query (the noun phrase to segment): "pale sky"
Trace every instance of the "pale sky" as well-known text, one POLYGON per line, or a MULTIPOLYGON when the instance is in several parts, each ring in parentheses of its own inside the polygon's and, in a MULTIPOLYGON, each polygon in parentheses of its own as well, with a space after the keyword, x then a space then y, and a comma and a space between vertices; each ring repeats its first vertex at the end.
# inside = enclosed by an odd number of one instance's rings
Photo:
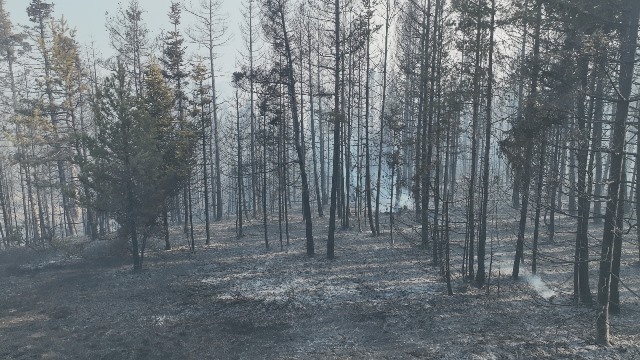
MULTIPOLYGON (((91 42, 95 43, 96 49, 101 52, 103 56, 107 57, 113 53, 109 43, 108 33, 106 29, 106 11, 111 15, 116 13, 120 2, 125 8, 129 0, 52 0, 54 7, 53 17, 59 19, 63 14, 70 27, 77 30, 76 37, 81 46, 88 46, 91 42)), ((228 15, 228 33, 232 36, 226 45, 218 49, 219 57, 217 61, 217 84, 220 91, 219 96, 225 97, 230 89, 229 83, 232 72, 236 70, 236 60, 240 57, 239 52, 242 48, 242 40, 239 27, 242 20, 240 10, 242 6, 242 0, 222 0, 222 11, 228 15)), ((144 11, 143 18, 150 32, 151 40, 163 30, 168 30, 170 26, 167 15, 172 0, 139 0, 139 4, 144 11)), ((14 25, 29 24, 26 10, 31 0, 5 0, 6 8, 14 25)), ((192 16, 183 10, 182 21, 183 32, 192 20, 192 16)), ((196 51, 195 45, 189 45, 188 54, 196 51)), ((191 0, 194 8, 200 0, 191 0)), ((184 0, 183 3, 189 4, 190 0, 184 0)))

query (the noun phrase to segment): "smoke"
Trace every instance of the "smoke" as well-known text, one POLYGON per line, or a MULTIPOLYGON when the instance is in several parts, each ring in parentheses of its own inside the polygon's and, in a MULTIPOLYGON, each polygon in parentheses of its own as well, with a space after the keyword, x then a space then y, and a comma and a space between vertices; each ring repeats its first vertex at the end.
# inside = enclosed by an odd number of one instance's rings
POLYGON ((538 294, 546 300, 556 296, 556 293, 547 286, 541 278, 537 275, 527 275, 523 278, 529 283, 538 294))
MULTIPOLYGON (((414 200, 409 193, 409 191, 406 187, 402 187, 401 191, 400 196, 396 193, 397 189, 394 189, 394 195, 393 204, 394 212, 397 212, 401 209, 413 210, 415 204, 414 200)), ((388 212, 390 209, 390 194, 389 189, 383 189, 381 193, 380 206, 382 212, 388 212)))

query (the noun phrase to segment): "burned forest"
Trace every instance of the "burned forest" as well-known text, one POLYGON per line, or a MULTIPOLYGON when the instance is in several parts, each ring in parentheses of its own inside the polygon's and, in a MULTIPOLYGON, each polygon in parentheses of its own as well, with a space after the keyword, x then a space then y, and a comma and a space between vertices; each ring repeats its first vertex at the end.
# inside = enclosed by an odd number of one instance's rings
POLYGON ((638 43, 640 4, 638 0, 132 0, 91 4, 78 0, 0 0, 0 359, 640 359, 640 73, 638 43))

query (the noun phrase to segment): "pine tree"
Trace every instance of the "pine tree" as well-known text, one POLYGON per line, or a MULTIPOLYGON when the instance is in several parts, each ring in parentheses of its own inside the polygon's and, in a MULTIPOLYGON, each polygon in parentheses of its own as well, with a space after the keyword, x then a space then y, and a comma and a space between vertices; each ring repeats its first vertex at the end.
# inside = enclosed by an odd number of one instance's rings
MULTIPOLYGON (((7 75, 11 97, 11 112, 10 116, 14 117, 19 109, 19 97, 16 78, 17 79, 16 68, 18 57, 29 49, 29 44, 25 41, 26 35, 23 33, 18 33, 14 32, 13 25, 8 13, 5 10, 5 5, 4 0, 0 0, 0 62, 6 62, 7 71, 7 75)), ((27 202, 25 185, 26 167, 23 161, 24 157, 24 148, 17 146, 15 158, 18 160, 19 183, 21 192, 23 222, 25 240, 29 238, 29 216, 27 202)), ((5 222, 5 228, 12 239, 18 235, 17 242, 21 242, 20 235, 14 231, 10 218, 7 218, 8 212, 3 210, 3 215, 5 222)), ((15 131, 16 136, 22 132, 20 128, 16 126, 15 131)), ((15 223, 17 226, 17 217, 15 223)))
MULTIPOLYGON (((185 51, 184 40, 179 28, 181 20, 181 5, 172 1, 168 15, 172 27, 165 37, 164 41, 163 56, 161 61, 164 69, 162 73, 173 87, 174 106, 177 113, 178 120, 181 124, 185 122, 186 100, 185 88, 188 74, 185 69, 184 60, 185 51)), ((192 210, 189 201, 191 187, 187 185, 182 191, 182 195, 184 210, 184 222, 183 230, 185 234, 189 234, 191 214, 192 210)), ((167 248, 170 248, 168 241, 167 242, 167 248)), ((193 243, 193 238, 190 242, 193 243)))
POLYGON ((140 6, 138 0, 130 0, 126 8, 119 4, 119 8, 115 16, 108 16, 107 29, 110 35, 110 44, 116 51, 123 65, 132 79, 136 97, 142 95, 143 85, 144 66, 149 55, 149 47, 148 30, 143 20, 143 10, 140 6))
POLYGON ((131 91, 131 80, 127 79, 125 67, 119 62, 116 72, 107 79, 96 95, 95 116, 96 134, 83 138, 93 161, 83 165, 81 180, 96 196, 92 199, 84 199, 95 209, 112 214, 123 229, 132 246, 134 271, 141 271, 143 262, 146 240, 155 228, 167 201, 187 181, 195 142, 193 132, 175 128, 171 117, 164 116, 164 109, 169 101, 171 92, 165 84, 158 66, 152 63, 145 77, 146 98, 137 98, 131 91))
MULTIPOLYGON (((47 115, 54 126, 53 133, 56 143, 56 153, 61 154, 65 145, 63 140, 60 140, 60 130, 59 105, 56 101, 56 94, 59 90, 57 84, 59 79, 55 79, 55 75, 53 71, 51 41, 52 36, 49 24, 51 20, 53 11, 53 3, 48 3, 41 0, 32 0, 27 10, 29 19, 33 24, 31 28, 32 35, 36 41, 38 50, 40 54, 42 62, 42 69, 44 77, 44 87, 40 90, 47 102, 37 105, 42 107, 43 114, 47 115)), ((67 156, 57 156, 55 160, 57 171, 59 188, 63 190, 61 192, 63 211, 63 219, 62 221, 67 232, 73 234, 74 226, 70 198, 65 190, 68 185, 66 165, 67 156)), ((52 220, 51 226, 55 225, 52 220)))

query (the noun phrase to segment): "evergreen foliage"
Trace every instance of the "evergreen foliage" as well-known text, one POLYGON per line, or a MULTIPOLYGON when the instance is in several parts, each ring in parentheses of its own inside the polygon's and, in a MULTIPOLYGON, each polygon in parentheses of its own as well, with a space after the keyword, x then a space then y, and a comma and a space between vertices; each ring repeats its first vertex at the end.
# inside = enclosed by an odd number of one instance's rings
POLYGON ((132 94, 124 67, 119 63, 116 72, 109 77, 98 91, 94 108, 96 128, 96 133, 83 138, 92 160, 83 164, 82 182, 92 190, 94 197, 85 200, 89 206, 113 215, 131 242, 135 270, 141 270, 146 239, 155 229, 165 203, 187 181, 194 150, 194 133, 189 125, 179 129, 169 110, 172 106, 173 98, 162 77, 159 67, 155 63, 149 66, 145 80, 145 97, 137 98, 132 94))

